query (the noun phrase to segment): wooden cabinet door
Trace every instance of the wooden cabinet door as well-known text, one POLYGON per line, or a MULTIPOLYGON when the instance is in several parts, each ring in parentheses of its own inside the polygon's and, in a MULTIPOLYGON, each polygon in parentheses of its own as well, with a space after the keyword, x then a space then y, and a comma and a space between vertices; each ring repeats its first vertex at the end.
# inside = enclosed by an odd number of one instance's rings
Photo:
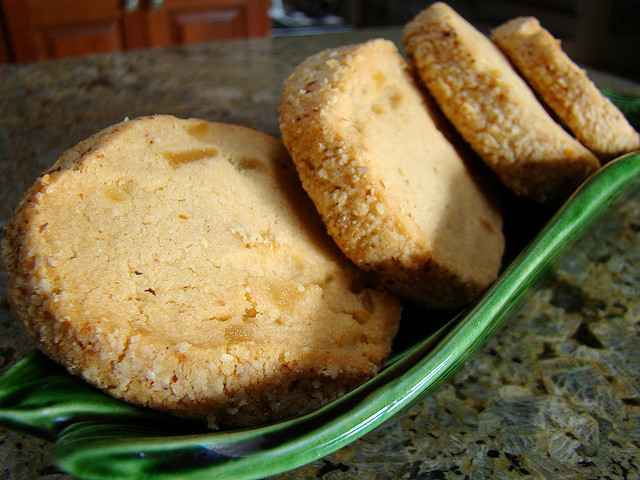
POLYGON ((120 0, 2 0, 6 24, 14 55, 15 61, 28 61, 79 55, 90 53, 102 53, 142 46, 146 39, 143 34, 128 37, 127 30, 138 31, 144 26, 140 12, 124 14, 120 0))
POLYGON ((271 30, 270 20, 268 16, 269 0, 165 0, 160 8, 148 10, 148 26, 150 45, 190 44, 213 41, 226 39, 268 35, 271 30))
POLYGON ((272 29, 268 15, 270 0, 168 0, 162 1, 138 0, 134 11, 128 12, 123 9, 124 0, 1 0, 13 60, 20 62, 81 55, 92 53, 104 53, 129 49, 176 44, 189 44, 233 38, 268 35, 272 29))

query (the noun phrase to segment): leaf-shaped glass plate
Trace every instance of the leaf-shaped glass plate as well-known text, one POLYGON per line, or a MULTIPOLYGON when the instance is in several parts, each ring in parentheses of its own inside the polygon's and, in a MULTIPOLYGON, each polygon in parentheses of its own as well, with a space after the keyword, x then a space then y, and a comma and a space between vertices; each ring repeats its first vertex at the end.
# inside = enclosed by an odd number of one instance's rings
POLYGON ((200 423, 183 421, 112 399, 75 378, 36 351, 18 362, 0 380, 0 424, 12 429, 54 440, 55 463, 65 471, 87 479, 249 479, 276 474, 318 459, 357 439, 412 403, 433 391, 460 369, 516 306, 526 294, 533 291, 539 279, 559 257, 600 219, 633 196, 640 195, 640 152, 611 162, 583 184, 549 221, 535 238, 517 257, 476 305, 452 319, 417 343, 404 340, 405 346, 396 352, 378 376, 341 398, 307 415, 281 422, 250 429, 213 432, 200 423))

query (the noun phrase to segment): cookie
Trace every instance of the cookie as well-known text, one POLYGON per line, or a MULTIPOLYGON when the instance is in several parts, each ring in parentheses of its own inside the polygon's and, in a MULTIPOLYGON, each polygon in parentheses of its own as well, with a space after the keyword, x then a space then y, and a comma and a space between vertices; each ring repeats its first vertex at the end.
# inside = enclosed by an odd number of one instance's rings
POLYGON ((446 4, 438 2, 425 9, 406 25, 403 32, 403 41, 408 56, 416 68, 419 76, 447 117, 465 139, 507 187, 518 195, 541 202, 551 202, 563 199, 593 172, 599 168, 599 162, 595 155, 564 130, 547 112, 528 85, 518 74, 504 55, 493 43, 446 4))
POLYGON ((73 372, 117 398, 184 417, 207 419, 211 425, 246 426, 301 414, 338 397, 374 375, 389 353, 400 315, 399 300, 379 289, 377 281, 347 260, 324 231, 312 203, 301 188, 288 153, 280 141, 244 127, 156 115, 124 122, 106 129, 68 150, 51 169, 39 177, 19 206, 4 232, 3 257, 9 276, 9 302, 41 349, 73 372))
POLYGON ((280 107, 280 128, 283 140, 291 154, 304 187, 320 212, 329 233, 347 256, 363 269, 374 272, 383 283, 398 294, 428 308, 455 308, 469 303, 493 282, 499 269, 504 248, 501 213, 489 186, 476 169, 481 163, 458 148, 449 138, 454 132, 445 129, 445 119, 434 110, 413 78, 408 65, 392 42, 380 38, 363 43, 322 51, 303 61, 286 80, 280 107))
POLYGON ((539 21, 532 17, 519 17, 504 23, 491 32, 491 38, 508 57, 522 75, 536 92, 581 142, 603 161, 608 160, 640 148, 640 137, 616 106, 604 96, 589 78, 586 72, 575 64, 563 50, 560 42, 541 26, 539 21))

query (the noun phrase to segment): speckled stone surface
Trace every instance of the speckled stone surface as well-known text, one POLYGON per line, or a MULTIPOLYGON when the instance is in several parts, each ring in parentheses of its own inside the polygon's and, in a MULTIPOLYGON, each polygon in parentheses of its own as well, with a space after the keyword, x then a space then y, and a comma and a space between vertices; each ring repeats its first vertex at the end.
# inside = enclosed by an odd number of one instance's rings
MULTIPOLYGON (((452 381, 430 396, 358 441, 305 467, 277 476, 278 480, 319 478, 326 479, 627 479, 640 478, 640 213, 640 200, 633 201, 619 219, 611 219, 602 231, 591 234, 578 254, 567 259, 548 283, 544 284, 452 381)), ((157 113, 242 124, 278 136, 277 109, 283 80, 300 61, 319 50, 381 36, 399 42, 400 30, 393 29, 310 36, 251 40, 91 57, 0 68, 0 225, 4 225, 22 194, 41 171, 50 166, 65 149, 102 128, 125 118, 157 113)), ((52 465, 50 443, 0 429, 0 479, 71 480, 52 465)), ((6 277, 0 273, 0 373, 33 348, 6 303, 6 277)), ((601 72, 590 72, 597 84, 640 94, 640 86, 601 72)))

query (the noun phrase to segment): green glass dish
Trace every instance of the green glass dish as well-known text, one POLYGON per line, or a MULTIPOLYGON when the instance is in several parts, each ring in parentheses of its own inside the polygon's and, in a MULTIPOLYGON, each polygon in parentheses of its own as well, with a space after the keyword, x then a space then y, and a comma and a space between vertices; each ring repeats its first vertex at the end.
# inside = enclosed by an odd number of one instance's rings
POLYGON ((551 217, 533 239, 518 253, 491 288, 469 309, 441 323, 435 331, 426 332, 421 339, 399 337, 394 354, 379 375, 341 398, 307 415, 256 428, 213 432, 200 422, 189 422, 127 404, 107 396, 74 377, 39 352, 34 352, 17 363, 0 378, 0 425, 20 432, 45 438, 54 442, 54 459, 57 466, 66 472, 88 479, 248 479, 274 475, 316 460, 354 441, 437 388, 457 373, 522 301, 561 257, 569 253, 573 245, 596 224, 631 198, 640 195, 640 153, 636 152, 612 161, 586 181, 551 217))

